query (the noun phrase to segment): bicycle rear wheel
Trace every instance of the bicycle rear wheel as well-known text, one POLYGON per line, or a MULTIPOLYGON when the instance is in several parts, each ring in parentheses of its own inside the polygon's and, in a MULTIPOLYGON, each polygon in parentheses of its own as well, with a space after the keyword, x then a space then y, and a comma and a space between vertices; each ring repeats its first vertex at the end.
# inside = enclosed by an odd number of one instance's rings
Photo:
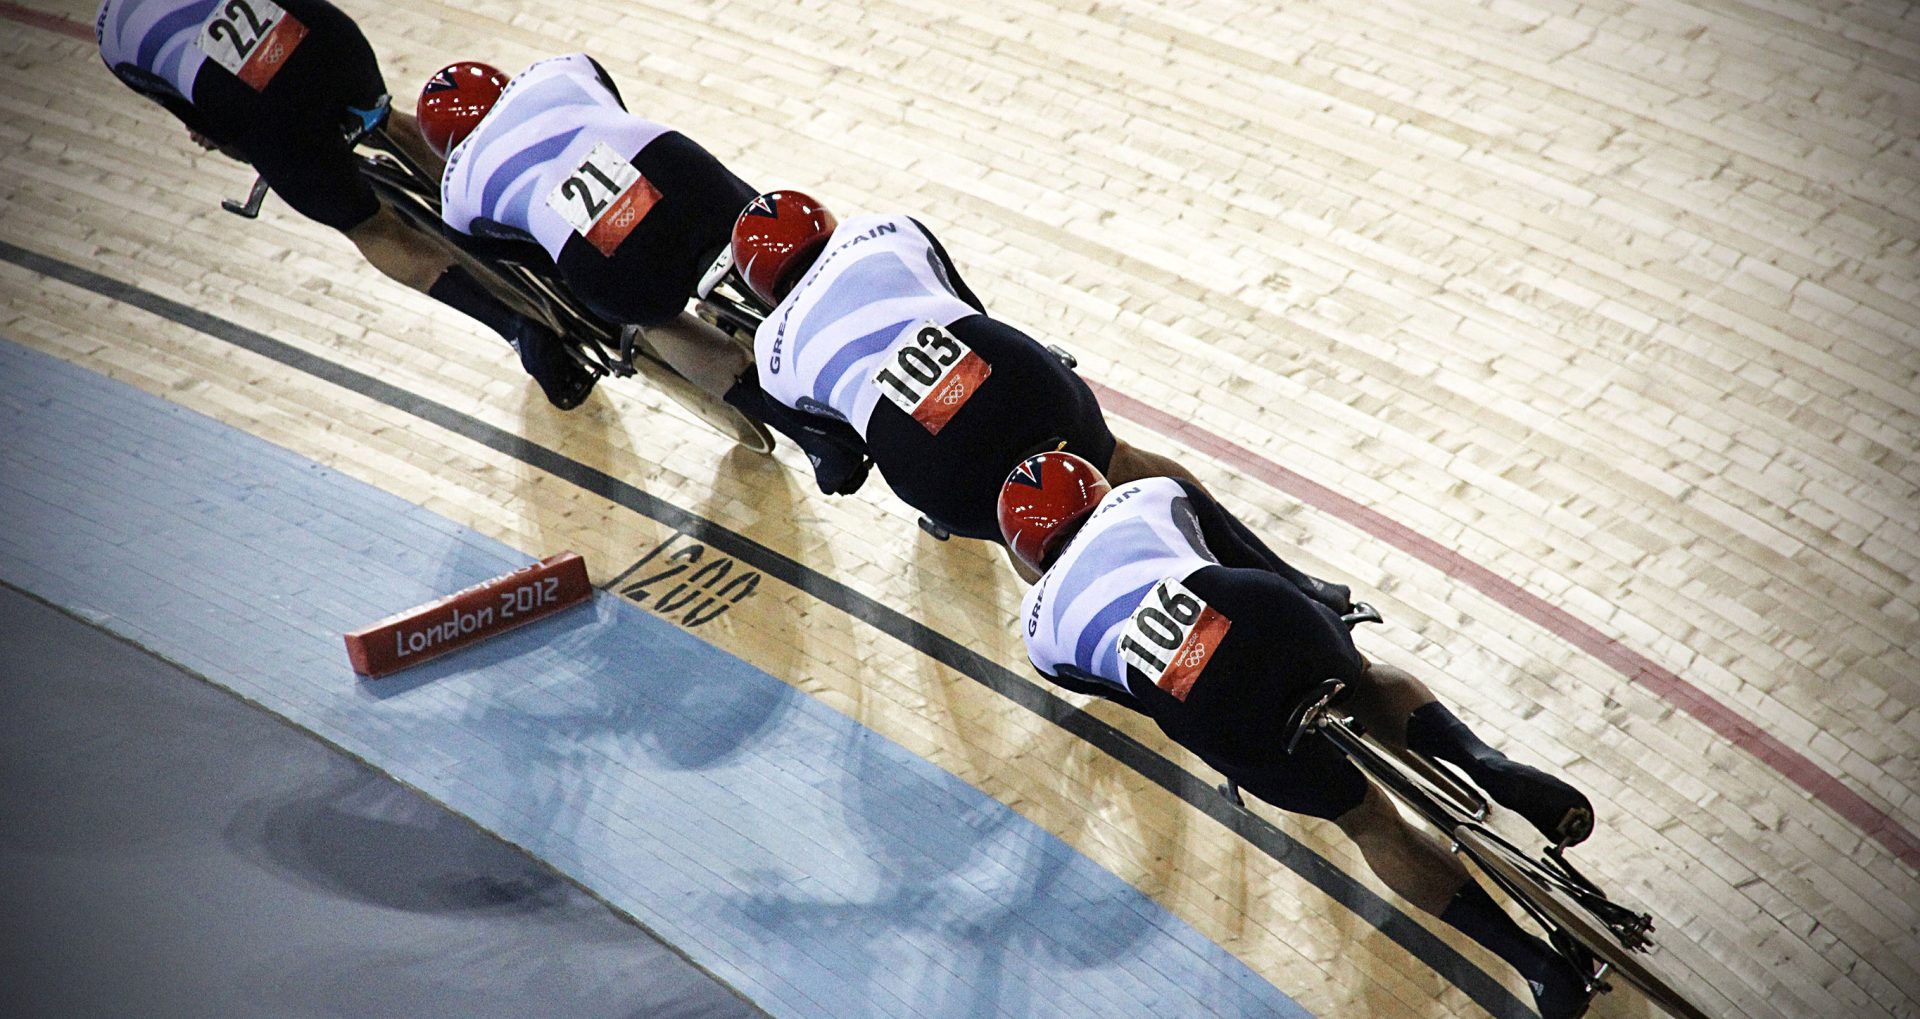
POLYGON ((776 440, 766 427, 727 404, 710 396, 650 355, 637 354, 634 359, 634 367, 664 394, 718 433, 731 438, 741 446, 759 454, 771 454, 776 440))
POLYGON ((1675 1019, 1716 1019, 1713 1015, 1696 1005, 1668 972, 1663 959, 1649 953, 1628 948, 1598 916, 1546 872, 1546 867, 1475 826, 1461 824, 1450 833, 1463 852, 1517 897, 1524 898, 1595 957, 1675 1019))

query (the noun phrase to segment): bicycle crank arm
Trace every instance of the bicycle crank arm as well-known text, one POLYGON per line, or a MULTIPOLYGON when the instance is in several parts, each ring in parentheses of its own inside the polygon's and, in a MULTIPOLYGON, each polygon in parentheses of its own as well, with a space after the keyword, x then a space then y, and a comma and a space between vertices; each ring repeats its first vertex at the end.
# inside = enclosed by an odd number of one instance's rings
POLYGON ((245 203, 223 198, 221 205, 225 211, 248 219, 256 219, 270 187, 264 177, 257 177, 253 184, 245 203))
POLYGON ((1383 618, 1377 609, 1369 603, 1356 601, 1352 603, 1352 611, 1340 617, 1342 623, 1350 629, 1362 623, 1383 623, 1383 618))

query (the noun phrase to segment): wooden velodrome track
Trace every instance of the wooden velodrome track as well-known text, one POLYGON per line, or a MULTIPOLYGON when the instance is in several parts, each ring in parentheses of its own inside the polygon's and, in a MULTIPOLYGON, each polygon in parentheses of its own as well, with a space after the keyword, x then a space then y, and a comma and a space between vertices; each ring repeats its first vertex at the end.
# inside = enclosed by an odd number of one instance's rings
MULTIPOLYGON (((1594 795, 1604 824, 1577 859, 1653 912, 1697 988, 1728 1016, 1920 1016, 1920 169, 1920 8, 1893 0, 1719 0, 1306 3, 878 0, 857 4, 619 0, 381 4, 350 0, 400 97, 444 61, 476 57, 514 70, 543 55, 586 48, 610 67, 635 110, 687 130, 759 187, 804 186, 842 212, 906 209, 932 226, 995 314, 1076 353, 1121 435, 1179 456, 1303 568, 1351 583, 1388 615, 1362 649, 1418 672, 1497 745, 1565 771, 1594 795)), ((96 61, 88 0, 4 4, 0 237, 10 249, 81 266, 265 334, 508 430, 759 543, 801 569, 734 585, 726 611, 661 572, 707 564, 710 590, 752 568, 627 506, 397 409, 114 300, 0 259, 1 333, 250 431, 532 553, 579 549, 607 583, 1012 805, 1159 901, 1321 1016, 1481 1016, 1474 1002, 1279 859, 1267 830, 1150 780, 1120 757, 964 673, 953 645, 1026 675, 1013 621, 1019 585, 984 545, 931 542, 877 480, 855 498, 819 497, 789 447, 775 464, 730 448, 638 381, 605 385, 580 412, 553 412, 494 337, 379 277, 340 239, 272 203, 254 224, 218 212, 252 175, 190 146, 175 123, 115 83, 96 61), (924 623, 925 631, 876 624, 867 599, 924 623)), ((1384 895, 1336 830, 1257 808, 1282 833, 1384 895)), ((1204 780, 1212 774, 1138 720, 1099 704, 1086 711, 1204 780)), ((1503 980, 1508 971, 1436 922, 1414 919, 1503 980)), ((1647 1014, 1626 991, 1601 999, 1598 1016, 1647 1014)))

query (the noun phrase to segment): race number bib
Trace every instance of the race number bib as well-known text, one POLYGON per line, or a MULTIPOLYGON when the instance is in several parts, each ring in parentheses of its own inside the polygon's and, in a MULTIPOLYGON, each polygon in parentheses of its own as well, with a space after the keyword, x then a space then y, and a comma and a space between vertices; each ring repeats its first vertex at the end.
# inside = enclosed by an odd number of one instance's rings
POLYGON ((1232 621, 1207 605, 1175 579, 1167 578, 1151 589, 1124 626, 1118 646, 1123 659, 1153 679, 1156 684, 1182 702, 1229 629, 1232 621))
POLYGON ((547 204, 579 234, 608 258, 663 196, 626 158, 619 155, 604 142, 598 142, 577 169, 562 181, 547 197, 547 204))
POLYGON ((270 0, 228 0, 217 5, 194 42, 210 58, 257 91, 264 90, 307 34, 307 27, 270 0))
POLYGON ((936 436, 990 375, 992 367, 950 332, 928 320, 909 325, 895 340, 872 379, 879 391, 936 436))

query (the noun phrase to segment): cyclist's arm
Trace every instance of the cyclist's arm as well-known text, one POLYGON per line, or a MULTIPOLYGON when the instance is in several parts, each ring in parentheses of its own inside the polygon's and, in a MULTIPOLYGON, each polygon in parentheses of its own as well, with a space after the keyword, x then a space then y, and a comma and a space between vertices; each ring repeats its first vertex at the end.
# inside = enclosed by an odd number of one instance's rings
POLYGON ((583 53, 581 55, 585 57, 594 70, 599 81, 613 97, 622 110, 627 110, 626 105, 617 85, 607 71, 595 58, 583 53))
POLYGON ((935 269, 958 298, 982 314, 986 313, 982 302, 962 280, 955 265, 936 237, 917 218, 907 217, 917 227, 930 244, 936 257, 935 269))
POLYGON ((1222 565, 1233 568, 1261 569, 1278 574, 1315 600, 1342 614, 1351 611, 1351 592, 1347 586, 1323 581, 1305 574, 1284 561, 1258 538, 1254 533, 1197 485, 1184 480, 1175 479, 1188 497, 1198 520, 1203 538, 1222 565))
POLYGON ((184 124, 192 134, 207 138, 217 145, 225 145, 229 141, 216 133, 196 108, 157 76, 140 70, 128 63, 109 68, 121 82, 137 93, 159 104, 184 124))
POLYGON ((1117 689, 1111 685, 1080 673, 1073 665, 1061 665, 1057 674, 1050 674, 1035 664, 1035 670, 1052 683, 1072 692, 1094 696, 1113 701, 1137 712, 1144 712, 1137 699, 1128 693, 1117 689))

